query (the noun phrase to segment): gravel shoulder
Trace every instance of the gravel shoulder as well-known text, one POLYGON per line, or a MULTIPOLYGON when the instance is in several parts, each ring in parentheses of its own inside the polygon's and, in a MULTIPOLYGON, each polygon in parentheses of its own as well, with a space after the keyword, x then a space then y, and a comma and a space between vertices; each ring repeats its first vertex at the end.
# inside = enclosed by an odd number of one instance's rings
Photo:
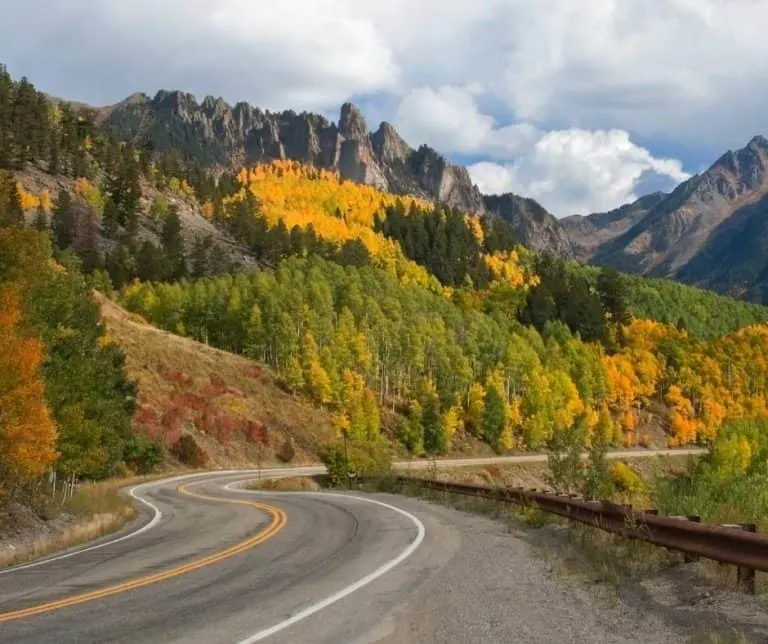
POLYGON ((514 642, 518 643, 577 642, 604 643, 727 642, 768 642, 768 613, 765 600, 701 586, 694 564, 679 567, 643 580, 623 580, 618 584, 597 579, 585 560, 581 571, 573 566, 573 552, 561 527, 532 528, 521 522, 495 519, 417 499, 380 495, 411 511, 453 528, 461 541, 452 559, 431 574, 398 614, 395 630, 380 641, 386 644, 463 642, 467 643, 514 642), (747 637, 736 636, 736 631, 751 634, 747 637), (563 562, 570 556, 569 566, 563 562))

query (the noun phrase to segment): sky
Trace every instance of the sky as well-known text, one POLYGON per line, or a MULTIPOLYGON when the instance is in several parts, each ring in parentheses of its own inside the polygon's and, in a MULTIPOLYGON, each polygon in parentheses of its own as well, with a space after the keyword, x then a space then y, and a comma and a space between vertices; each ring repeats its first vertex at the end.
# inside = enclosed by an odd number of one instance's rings
POLYGON ((206 95, 221 96, 231 103, 243 100, 270 110, 311 110, 337 119, 340 105, 349 99, 359 105, 373 129, 384 119, 394 124, 413 148, 425 142, 456 162, 468 165, 473 180, 485 193, 513 192, 536 199, 557 216, 606 211, 657 189, 667 190, 707 167, 726 150, 743 147, 754 134, 768 134, 768 0, 385 0, 31 0, 7 3, 0 27, 0 59, 15 77, 26 75, 40 89, 60 97, 101 105, 112 104, 138 90, 153 95, 159 88, 188 90, 201 100, 206 95))

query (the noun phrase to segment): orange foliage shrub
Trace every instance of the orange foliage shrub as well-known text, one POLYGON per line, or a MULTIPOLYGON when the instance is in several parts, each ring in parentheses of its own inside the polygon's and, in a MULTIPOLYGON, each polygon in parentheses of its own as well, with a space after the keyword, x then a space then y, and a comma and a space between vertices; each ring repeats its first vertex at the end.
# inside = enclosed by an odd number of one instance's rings
POLYGON ((29 336, 23 329, 20 296, 17 289, 7 286, 0 288, 0 472, 5 480, 0 480, 0 489, 17 481, 42 475, 58 456, 55 447, 57 432, 45 400, 45 390, 40 371, 43 360, 43 346, 37 339, 29 336))

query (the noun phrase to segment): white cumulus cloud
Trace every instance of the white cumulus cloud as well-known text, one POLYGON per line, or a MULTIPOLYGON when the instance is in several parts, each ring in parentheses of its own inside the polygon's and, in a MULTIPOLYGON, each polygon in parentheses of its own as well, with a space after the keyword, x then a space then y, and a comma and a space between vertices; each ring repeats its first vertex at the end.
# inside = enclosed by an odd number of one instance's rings
POLYGON ((114 102, 137 90, 152 92, 159 88, 188 90, 202 97, 207 94, 221 95, 231 101, 248 100, 269 109, 319 109, 340 104, 354 94, 394 91, 400 72, 392 50, 371 20, 351 8, 346 0, 282 0, 278 2, 178 0, 112 0, 32 0, 15 4, 0 23, 0 41, 4 42, 3 60, 14 74, 27 74, 38 86, 60 95, 100 103, 114 102), (18 38, 33 25, 34 36, 18 38))
POLYGON ((424 142, 446 153, 453 153, 466 155, 485 154, 495 158, 506 158, 535 141, 540 135, 538 129, 528 123, 519 123, 500 127, 494 117, 481 112, 475 98, 484 92, 479 86, 461 87, 444 86, 437 89, 426 87, 415 88, 405 95, 398 107, 394 122, 406 140, 424 142))
POLYGON ((609 210, 638 197, 634 190, 649 172, 668 181, 670 187, 689 178, 679 161, 654 157, 649 151, 632 143, 627 133, 619 130, 604 130, 590 131, 573 129, 549 132, 540 138, 528 153, 516 160, 507 163, 479 162, 469 167, 471 176, 483 192, 492 193, 513 192, 534 198, 557 216, 595 212, 609 210))

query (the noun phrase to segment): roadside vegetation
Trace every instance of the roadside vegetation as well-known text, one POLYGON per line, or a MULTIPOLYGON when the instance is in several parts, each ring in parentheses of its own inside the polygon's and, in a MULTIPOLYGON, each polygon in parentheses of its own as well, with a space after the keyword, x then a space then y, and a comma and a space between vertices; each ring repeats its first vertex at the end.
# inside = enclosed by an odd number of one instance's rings
POLYGON ((131 483, 132 479, 113 479, 80 486, 70 494, 55 496, 51 490, 41 490, 29 500, 26 506, 18 502, 5 503, 0 511, 0 524, 3 528, 0 538, 0 567, 10 566, 58 552, 105 535, 120 528, 137 515, 130 498, 120 492, 120 488, 131 483))

